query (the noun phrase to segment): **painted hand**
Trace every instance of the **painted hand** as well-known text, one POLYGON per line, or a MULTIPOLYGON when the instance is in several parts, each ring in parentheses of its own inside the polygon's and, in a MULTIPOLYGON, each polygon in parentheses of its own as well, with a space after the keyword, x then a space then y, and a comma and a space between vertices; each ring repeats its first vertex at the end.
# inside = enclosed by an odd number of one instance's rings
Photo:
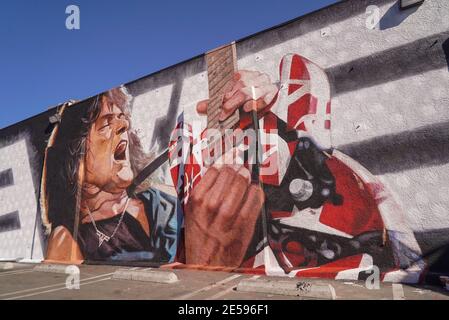
MULTIPOLYGON (((259 111, 261 111, 270 105, 279 90, 277 86, 271 82, 270 77, 266 74, 255 71, 240 70, 234 74, 233 80, 228 82, 225 87, 225 94, 223 98, 223 103, 222 112, 220 116, 220 121, 224 120, 232 114, 233 114, 235 110, 243 106, 244 111, 249 112, 255 108, 259 111)), ((197 112, 200 114, 207 114, 208 102, 210 100, 202 100, 197 105, 197 112)))
POLYGON ((186 263, 191 264, 237 267, 242 263, 247 249, 253 236, 257 219, 260 213, 264 200, 263 190, 257 185, 251 184, 249 171, 244 167, 226 165, 219 168, 211 166, 193 191, 186 207, 185 218, 186 263))

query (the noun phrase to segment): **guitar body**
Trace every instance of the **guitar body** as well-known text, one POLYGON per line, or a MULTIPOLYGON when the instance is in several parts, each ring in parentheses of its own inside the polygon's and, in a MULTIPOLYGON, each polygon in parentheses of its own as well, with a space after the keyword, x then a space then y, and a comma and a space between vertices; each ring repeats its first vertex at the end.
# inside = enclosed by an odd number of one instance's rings
POLYGON ((259 180, 265 194, 265 203, 244 262, 241 267, 250 272, 257 270, 273 275, 304 275, 304 268, 333 268, 333 277, 340 271, 358 267, 368 255, 374 264, 379 261, 388 268, 396 268, 397 260, 385 236, 385 227, 380 206, 385 191, 383 186, 365 169, 352 159, 331 148, 330 120, 331 110, 329 82, 324 71, 304 57, 294 54, 285 55, 280 64, 280 89, 278 93, 265 109, 257 114, 257 125, 252 119, 250 114, 238 110, 224 122, 217 120, 226 87, 236 69, 235 46, 231 45, 212 52, 212 56, 207 56, 211 110, 207 112, 208 126, 201 132, 194 132, 192 124, 184 123, 182 114, 178 119, 178 125, 172 137, 169 148, 170 171, 181 203, 186 205, 192 192, 201 180, 210 165, 226 151, 226 144, 222 141, 218 143, 214 134, 215 147, 211 148, 210 128, 217 130, 225 140, 229 138, 229 132, 237 132, 235 136, 244 135, 247 129, 260 127, 255 143, 260 145, 259 161, 256 165, 248 152, 251 138, 239 139, 234 137, 234 147, 241 151, 243 164, 251 171, 257 165, 259 180), (293 195, 292 191, 297 184, 306 186, 302 195, 293 195), (220 67, 224 76, 218 76, 220 67))

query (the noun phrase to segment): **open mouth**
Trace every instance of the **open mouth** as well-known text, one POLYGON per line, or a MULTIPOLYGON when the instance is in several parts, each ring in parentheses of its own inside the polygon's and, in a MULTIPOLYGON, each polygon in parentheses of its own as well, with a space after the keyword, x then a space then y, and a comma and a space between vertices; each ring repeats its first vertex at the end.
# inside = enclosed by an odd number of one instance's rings
POLYGON ((125 140, 121 140, 117 146, 114 153, 114 159, 117 161, 126 160, 126 153, 128 142, 125 140))

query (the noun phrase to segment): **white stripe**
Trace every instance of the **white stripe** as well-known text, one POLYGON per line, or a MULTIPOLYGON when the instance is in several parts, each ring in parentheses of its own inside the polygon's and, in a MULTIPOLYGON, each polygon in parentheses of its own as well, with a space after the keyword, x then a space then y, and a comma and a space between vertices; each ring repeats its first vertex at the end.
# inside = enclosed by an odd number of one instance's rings
MULTIPOLYGON (((37 290, 49 288, 57 286, 65 285, 65 281, 64 283, 61 283, 50 285, 39 287, 33 288, 17 291, 6 293, 0 294, 0 297, 12 295, 26 292, 35 291, 37 290)), ((100 277, 109 276, 113 274, 114 273, 106 273, 108 274, 104 274, 80 280, 80 284, 81 283, 84 281, 95 279, 100 277)))
POLYGON ((324 224, 320 220, 321 213, 323 208, 321 207, 317 209, 306 209, 299 211, 295 205, 292 216, 279 219, 283 224, 320 232, 327 234, 336 235, 350 239, 354 237, 353 236, 324 224))
POLYGON ((202 288, 187 294, 186 294, 173 299, 176 300, 182 300, 187 299, 198 294, 209 290, 217 286, 224 284, 233 280, 241 276, 242 275, 234 275, 208 286, 202 288))
POLYGON ((11 275, 27 273, 33 272, 33 270, 29 270, 29 269, 27 270, 18 270, 6 272, 1 272, 0 275, 1 276, 11 275))
MULTIPOLYGON (((3 300, 13 300, 28 297, 37 295, 47 293, 68 289, 64 286, 64 287, 48 290, 35 293, 27 294, 28 295, 17 296, 5 299, 3 300)), ((107 277, 107 278, 100 279, 88 282, 80 283, 80 286, 99 282, 111 279, 111 277, 107 277)))
POLYGON ((251 86, 251 90, 252 98, 253 100, 257 100, 255 89, 255 87, 253 86, 251 86))
POLYGON ((360 263, 358 267, 344 270, 337 273, 335 280, 358 280, 359 274, 362 272, 372 270, 373 266, 373 259, 370 255, 366 254, 363 254, 360 263))
MULTIPOLYGON (((313 122, 317 123, 316 122, 324 123, 324 121, 329 120, 331 119, 329 114, 317 115, 319 114, 305 114, 300 118, 294 126, 294 128, 297 128, 301 123, 305 123, 306 128, 310 133, 317 126, 313 122)), ((324 125, 323 123, 323 127, 324 129, 324 125)), ((323 130, 327 130, 329 129, 325 129, 323 130)))
POLYGON ((289 79, 288 81, 288 85, 294 84, 301 85, 310 85, 310 80, 294 79, 289 79))
POLYGON ((293 56, 291 54, 283 57, 281 61, 282 65, 280 79, 281 87, 279 91, 277 102, 276 110, 277 112, 277 116, 283 121, 287 122, 288 104, 287 97, 288 99, 288 83, 290 76, 290 72, 292 64, 292 60, 293 56))
MULTIPOLYGON (((205 299, 206 300, 215 300, 235 290, 236 288, 236 286, 232 286, 216 294, 205 299)), ((256 279, 260 277, 260 275, 256 275, 256 276, 251 277, 251 279, 256 279)))
POLYGON ((233 291, 236 287, 237 286, 232 286, 216 294, 205 299, 206 300, 215 300, 222 297, 223 296, 233 291))
POLYGON ((400 284, 398 284, 394 283, 393 285, 392 283, 393 299, 396 300, 405 300, 405 295, 403 290, 403 286, 400 284))
POLYGON ((331 294, 332 300, 336 300, 337 298, 335 288, 331 285, 329 283, 329 288, 331 292, 331 294))

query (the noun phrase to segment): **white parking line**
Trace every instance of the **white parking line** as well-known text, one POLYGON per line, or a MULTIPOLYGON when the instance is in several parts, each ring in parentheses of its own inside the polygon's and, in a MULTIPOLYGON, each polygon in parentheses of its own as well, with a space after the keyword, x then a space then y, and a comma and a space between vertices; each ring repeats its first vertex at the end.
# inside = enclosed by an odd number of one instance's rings
MULTIPOLYGON (((25 295, 12 297, 3 300, 12 300, 19 299, 23 298, 37 295, 47 293, 63 290, 68 290, 65 286, 64 287, 53 289, 37 292, 25 295)), ((80 282, 80 286, 99 282, 112 279, 110 278, 112 277, 109 277, 105 278, 92 281, 81 283, 80 282)))
POLYGON ((28 273, 33 272, 33 270, 32 270, 26 269, 28 270, 18 270, 5 272, 1 272, 0 275, 0 276, 13 275, 17 274, 28 273))
POLYGON ((224 279, 220 281, 197 290, 187 294, 174 298, 174 300, 182 300, 190 298, 198 294, 209 290, 220 285, 222 285, 235 279, 239 277, 241 277, 241 275, 237 274, 224 279))
POLYGON ((331 292, 331 298, 332 300, 336 300, 337 298, 336 292, 335 288, 331 285, 329 283, 329 288, 331 292))
POLYGON ((400 284, 398 284, 394 283, 393 285, 392 283, 393 299, 396 300, 405 300, 405 295, 403 290, 403 286, 400 284))
POLYGON ((232 292, 236 287, 237 286, 232 286, 216 294, 205 299, 206 300, 215 300, 224 296, 232 292))
MULTIPOLYGON (((65 285, 65 281, 64 283, 59 283, 51 285, 44 286, 21 290, 7 293, 0 294, 0 297, 9 296, 22 293, 34 291, 48 288, 65 285)), ((83 285, 85 281, 96 279, 98 278, 112 275, 114 273, 106 273, 108 274, 104 274, 80 280, 80 284, 83 283, 83 285)))
MULTIPOLYGON (((237 286, 232 286, 218 293, 207 298, 206 300, 215 300, 224 296, 233 291, 236 287, 237 286)), ((251 279, 256 279, 260 277, 260 275, 256 275, 256 276, 251 277, 251 279)))

